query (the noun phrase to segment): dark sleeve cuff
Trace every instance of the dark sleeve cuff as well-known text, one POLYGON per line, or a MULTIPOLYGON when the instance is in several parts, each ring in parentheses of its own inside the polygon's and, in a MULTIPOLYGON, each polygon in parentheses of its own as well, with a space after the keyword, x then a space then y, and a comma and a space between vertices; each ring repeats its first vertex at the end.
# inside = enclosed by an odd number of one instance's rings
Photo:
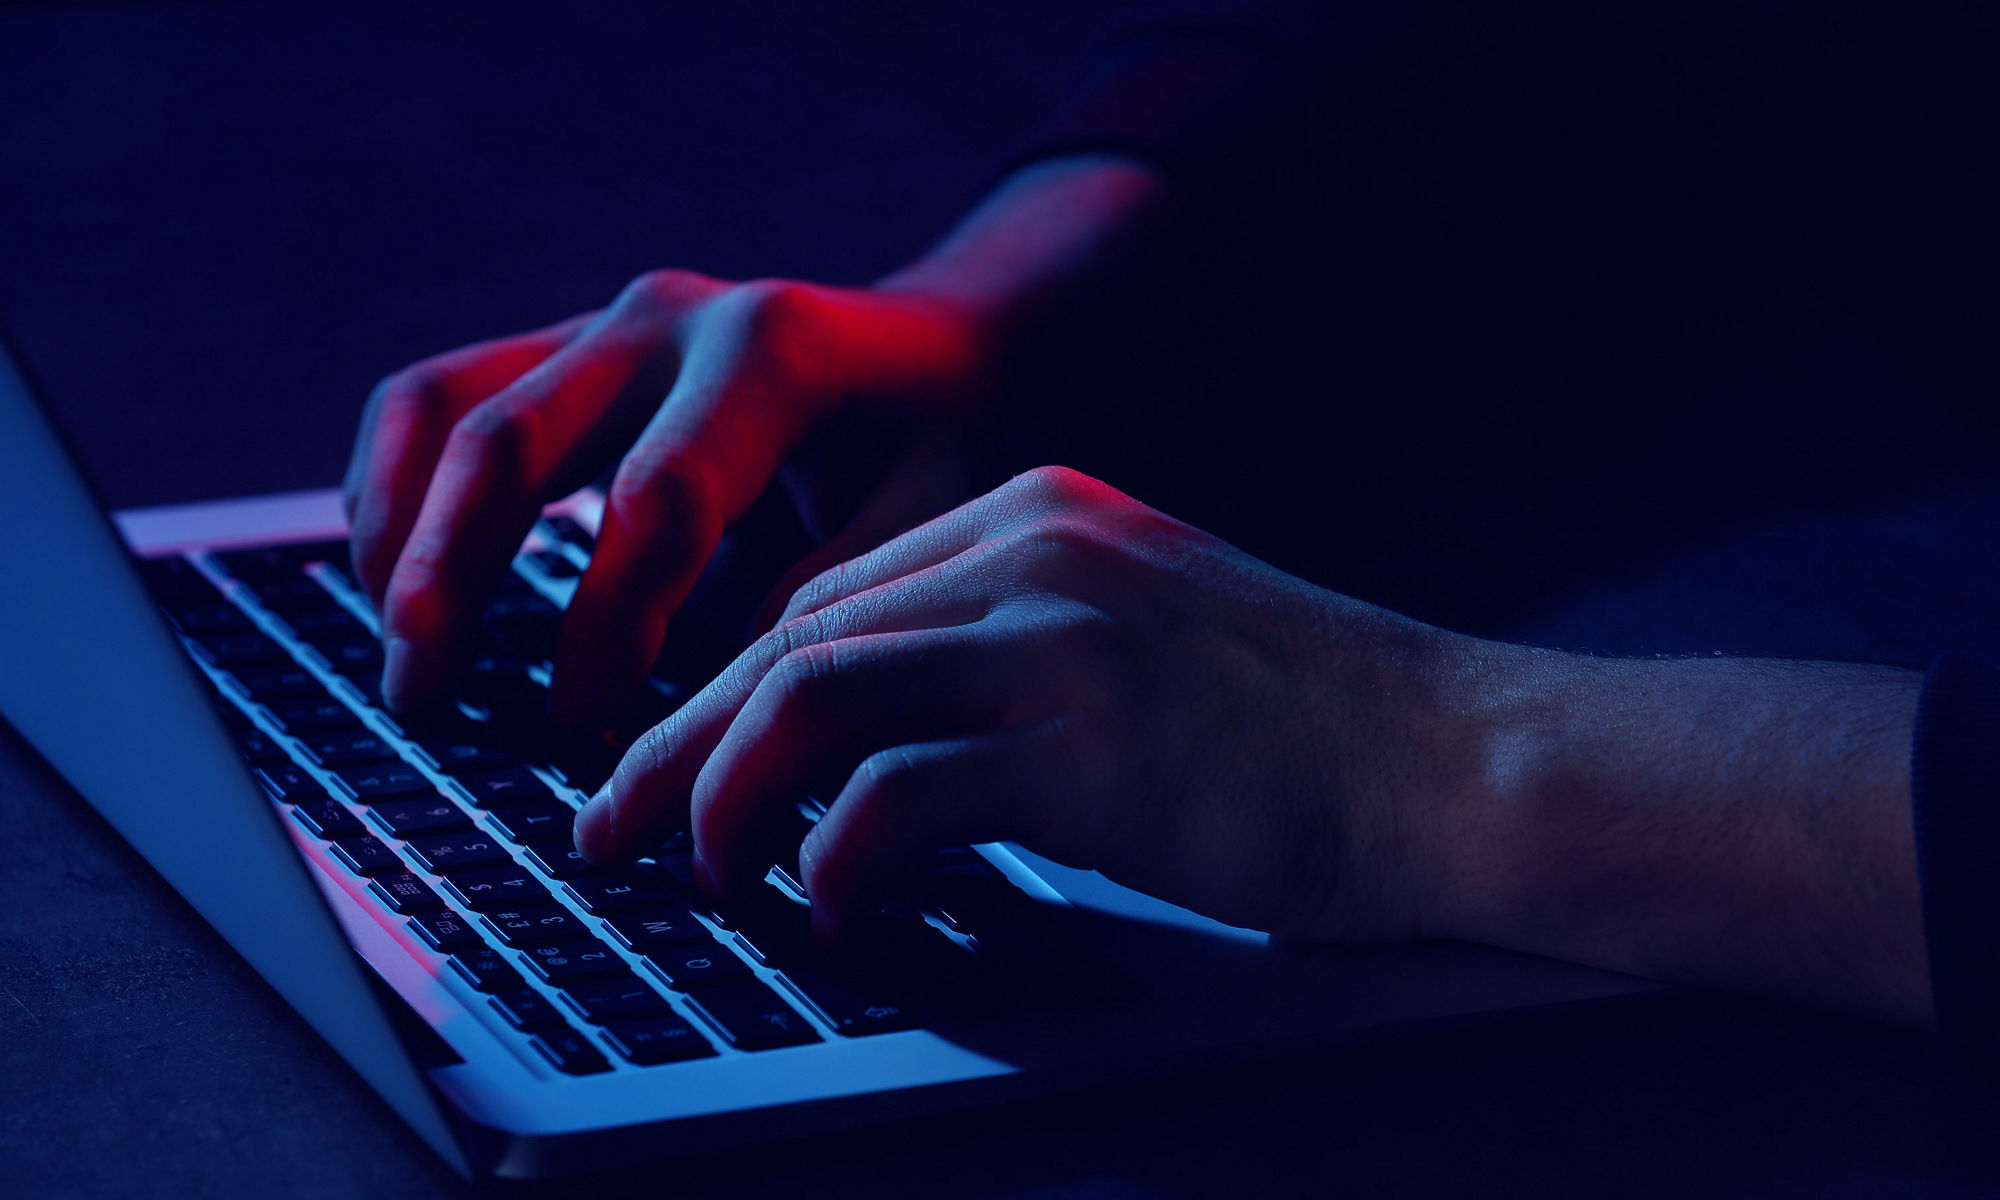
POLYGON ((1924 681, 1916 720, 1912 762, 1912 788, 1916 843, 1933 998, 1941 1030, 1957 1054, 1986 1073, 2000 1070, 2000 665, 1954 655, 1938 659, 1924 681))

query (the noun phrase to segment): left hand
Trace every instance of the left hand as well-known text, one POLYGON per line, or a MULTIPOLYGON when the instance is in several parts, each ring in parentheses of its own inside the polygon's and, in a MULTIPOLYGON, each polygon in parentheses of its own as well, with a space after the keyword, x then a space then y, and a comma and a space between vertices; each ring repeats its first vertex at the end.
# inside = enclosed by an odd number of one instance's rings
POLYGON ((833 936, 873 896, 936 847, 1007 839, 1231 923, 1314 939, 1387 940, 1435 933, 1438 881, 1450 873, 1432 859, 1445 808, 1478 774, 1453 683, 1473 642, 1306 584, 1074 471, 1043 467, 809 581, 793 595, 778 625, 676 714, 643 737, 578 821, 578 845, 595 861, 643 854, 674 821, 692 819, 698 875, 722 900, 752 884, 792 848, 770 844, 775 821, 813 781, 841 763, 860 764, 796 854, 821 936, 833 936))

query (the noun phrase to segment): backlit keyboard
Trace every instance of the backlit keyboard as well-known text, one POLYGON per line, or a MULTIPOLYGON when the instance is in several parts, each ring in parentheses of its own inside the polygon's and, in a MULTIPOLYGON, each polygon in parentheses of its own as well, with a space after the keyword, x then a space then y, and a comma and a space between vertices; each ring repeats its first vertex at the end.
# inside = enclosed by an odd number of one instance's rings
MULTIPOLYGON (((364 889, 385 923, 401 923, 491 1025, 563 1074, 582 1075, 869 1036, 1104 995, 1108 976, 1049 927, 1046 911, 973 848, 941 851, 907 902, 886 907, 838 959, 821 952, 809 938, 807 899, 786 869, 773 867, 767 894, 723 912, 691 887, 691 836, 681 829, 637 865, 601 869, 575 854, 571 829, 576 808, 607 779, 629 741, 671 713, 726 661, 717 641, 678 624, 641 697, 610 731, 595 737, 560 736, 544 721, 545 689, 563 603, 588 561, 590 534, 559 517, 544 523, 490 602, 479 647, 452 712, 406 729, 383 710, 379 688, 382 655, 369 606, 354 585, 345 542, 310 542, 152 559, 140 564, 148 586, 214 689, 213 703, 274 804, 364 889)), ((801 838, 821 809, 810 797, 800 797, 796 832, 801 838)))

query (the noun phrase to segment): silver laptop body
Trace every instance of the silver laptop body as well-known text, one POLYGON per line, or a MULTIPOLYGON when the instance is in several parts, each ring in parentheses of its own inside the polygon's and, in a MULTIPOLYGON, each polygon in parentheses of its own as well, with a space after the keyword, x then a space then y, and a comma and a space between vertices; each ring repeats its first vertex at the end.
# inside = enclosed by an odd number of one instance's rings
MULTIPOLYGON (((703 1014, 697 993, 665 985, 636 952, 611 944, 709 1044, 705 1057, 642 1067, 529 971, 523 975, 605 1059, 602 1072, 566 1075, 435 951, 252 778, 208 696, 223 674, 194 661, 143 587, 132 558, 184 554, 239 598, 208 552, 343 536, 336 494, 322 491, 105 514, 14 360, 0 358, 0 543, 10 569, 0 581, 0 712, 322 1035, 435 1150, 461 1172, 531 1177, 598 1169, 1262 1057, 1536 1009, 1644 995, 1657 985, 1563 964, 1458 944, 1352 949, 1289 945, 1221 924, 1008 845, 977 846, 976 853, 1037 906, 1037 913, 1120 984, 1065 998, 1070 958, 1049 958, 1040 992, 1058 1001, 863 1036, 843 1034, 772 966, 762 965, 713 923, 714 945, 787 1000, 814 1040, 777 1049, 737 1050, 703 1014)), ((353 697, 278 620, 253 618, 346 700, 353 697)), ((368 728, 428 772, 391 721, 358 705, 368 728)), ((571 584, 523 567, 536 589, 558 604, 571 584)), ((232 701, 279 745, 291 744, 256 704, 232 701)), ((500 953, 519 956, 447 896, 446 904, 500 953)), ((559 507, 588 527, 596 502, 586 493, 559 507)), ((552 883, 550 896, 586 925, 598 923, 552 883)), ((485 831, 491 814, 467 806, 466 818, 485 831)), ((433 771, 443 796, 464 799, 433 771)), ((573 805, 582 794, 550 784, 573 805)))

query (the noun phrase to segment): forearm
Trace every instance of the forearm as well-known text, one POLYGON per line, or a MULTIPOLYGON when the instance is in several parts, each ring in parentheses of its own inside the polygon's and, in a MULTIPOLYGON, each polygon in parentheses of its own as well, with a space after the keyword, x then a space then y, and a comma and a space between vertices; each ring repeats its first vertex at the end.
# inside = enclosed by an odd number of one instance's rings
POLYGON ((1920 675, 1892 668, 1751 660, 1611 660, 1495 646, 1471 655, 1468 673, 1488 680, 1476 689, 1480 779, 1449 818, 1448 899, 1439 924, 1453 935, 1649 976, 1805 1001, 1917 1026, 1933 1024, 1910 807, 1909 755, 1920 675))
POLYGON ((914 294, 957 307, 982 330, 985 340, 998 349, 1040 305, 1070 286, 1108 268, 1147 239, 1161 221, 1169 205, 1170 186, 1158 172, 1137 160, 1102 154, 1068 156, 1031 163, 1014 172, 922 258, 882 279, 877 286, 886 291, 914 294))

